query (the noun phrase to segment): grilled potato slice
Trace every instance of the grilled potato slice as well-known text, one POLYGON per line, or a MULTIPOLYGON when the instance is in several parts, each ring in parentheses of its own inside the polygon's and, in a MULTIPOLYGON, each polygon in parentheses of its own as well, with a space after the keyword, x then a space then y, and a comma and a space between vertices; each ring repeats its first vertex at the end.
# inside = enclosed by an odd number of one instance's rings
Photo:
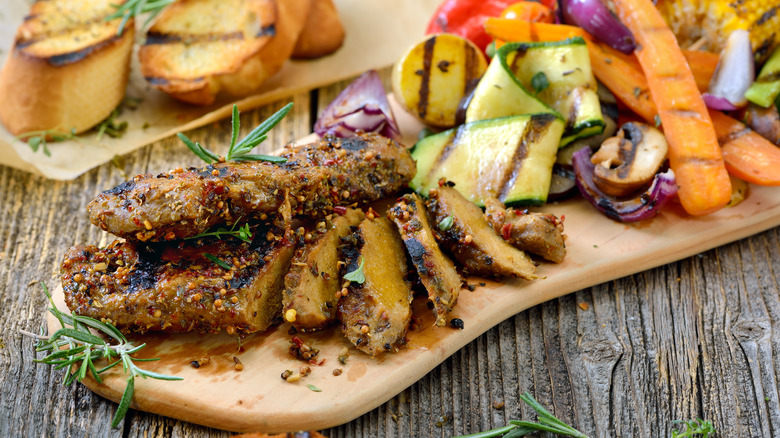
POLYGON ((386 217, 363 220, 357 231, 347 238, 347 243, 340 249, 345 262, 344 273, 362 272, 364 282, 351 281, 348 287, 346 296, 341 297, 338 304, 338 314, 345 336, 360 350, 372 356, 376 356, 384 352, 397 350, 405 341, 405 337, 411 318, 411 303, 413 295, 410 284, 405 277, 407 270, 406 258, 403 243, 394 226, 386 217))
POLYGON ((0 74, 0 120, 13 135, 40 130, 55 130, 80 133, 91 128, 107 117, 124 97, 129 74, 129 66, 134 36, 134 23, 130 19, 121 34, 117 34, 121 20, 104 20, 116 10, 111 5, 124 2, 115 0, 51 0, 35 2, 24 22, 17 31, 14 46, 0 74))
POLYGON ((528 256, 505 241, 493 230, 484 217, 481 209, 461 195, 449 182, 431 191, 430 198, 426 204, 430 212, 433 223, 438 225, 433 229, 439 240, 467 270, 471 274, 502 277, 518 277, 529 280, 535 279, 535 266, 528 256))
POLYGON ((344 215, 336 216, 329 221, 325 221, 328 230, 319 235, 311 242, 299 248, 296 253, 290 270, 285 277, 284 304, 283 311, 286 320, 302 331, 322 329, 336 319, 337 292, 341 289, 338 262, 338 250, 342 238, 353 232, 353 228, 358 226, 365 216, 361 210, 349 208, 344 215))
POLYGON ((433 303, 437 327, 446 325, 446 314, 451 311, 457 300, 463 282, 452 261, 443 254, 437 245, 423 201, 416 193, 404 195, 388 212, 388 216, 395 222, 404 241, 406 248, 419 275, 420 280, 428 292, 429 300, 433 303))
POLYGON ((164 9, 148 32, 146 40, 139 52, 142 73, 152 85, 177 99, 194 104, 207 105, 213 103, 219 92, 238 97, 247 95, 257 90, 263 82, 278 71, 289 57, 301 31, 311 4, 311 0, 181 0, 164 9))
POLYGON ((539 213, 513 209, 506 209, 502 203, 494 198, 490 198, 485 201, 486 208, 485 217, 496 233, 513 246, 521 250, 535 254, 555 263, 561 263, 566 255, 565 240, 562 221, 552 214, 539 213))
POLYGON ((464 96, 468 94, 487 68, 487 64, 481 51, 470 41, 452 34, 438 34, 429 36, 423 41, 411 47, 395 65, 392 74, 392 85, 394 94, 403 107, 409 112, 424 122, 434 126, 446 128, 454 126, 458 107, 464 96))
POLYGON ((341 47, 345 36, 345 32, 336 8, 332 0, 312 0, 311 8, 301 33, 297 41, 291 58, 300 59, 307 59, 321 57, 334 52, 341 47))

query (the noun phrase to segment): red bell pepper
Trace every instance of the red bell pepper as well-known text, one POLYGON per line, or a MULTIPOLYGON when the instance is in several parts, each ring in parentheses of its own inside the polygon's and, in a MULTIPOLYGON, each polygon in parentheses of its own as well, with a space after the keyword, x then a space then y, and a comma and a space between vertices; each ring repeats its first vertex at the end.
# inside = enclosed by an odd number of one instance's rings
MULTIPOLYGON (((484 52, 492 39, 484 30, 484 21, 490 17, 498 17, 508 6, 523 0, 445 0, 437 9, 428 25, 426 32, 428 34, 447 32, 458 35, 470 40, 484 52)), ((556 0, 540 0, 539 2, 554 11, 556 10, 556 0)))

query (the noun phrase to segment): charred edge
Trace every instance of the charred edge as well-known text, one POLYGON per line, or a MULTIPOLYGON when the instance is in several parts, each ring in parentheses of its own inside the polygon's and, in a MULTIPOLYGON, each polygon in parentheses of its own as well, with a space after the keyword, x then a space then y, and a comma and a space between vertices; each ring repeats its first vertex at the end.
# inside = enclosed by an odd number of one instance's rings
POLYGON ((81 61, 91 54, 100 50, 107 46, 112 45, 124 37, 124 34, 118 36, 115 35, 108 39, 76 51, 59 55, 52 56, 48 58, 48 63, 55 67, 59 67, 81 61))
MULTIPOLYGON (((239 40, 244 40, 244 33, 240 31, 218 34, 181 34, 167 33, 151 32, 147 34, 147 38, 144 44, 145 46, 175 44, 177 43, 188 44, 194 44, 198 43, 222 41, 239 40)), ((262 28, 257 36, 262 36, 266 29, 262 28)), ((272 30, 271 36, 276 31, 272 30)))
MULTIPOLYGON (((170 84, 171 82, 169 79, 164 77, 146 76, 145 78, 150 85, 157 86, 165 86, 170 84)), ((201 76, 196 78, 188 79, 176 78, 176 82, 185 83, 198 83, 204 81, 205 78, 201 76)))
MULTIPOLYGON (((643 140, 643 132, 634 123, 627 123, 621 128, 624 134, 624 138, 620 140, 618 156, 620 160, 625 163, 631 163, 634 161, 636 154, 636 150, 643 140)), ((623 166, 618 171, 618 175, 622 178, 626 178, 631 169, 630 166, 623 166)))
POLYGON ((105 195, 114 195, 116 196, 124 194, 133 190, 136 185, 134 180, 130 180, 122 183, 111 189, 101 192, 105 195))
POLYGON ((551 114, 532 115, 528 123, 512 158, 511 162, 514 165, 505 174, 500 185, 500 199, 505 199, 514 184, 522 169, 524 160, 527 156, 528 152, 530 146, 541 138, 556 118, 551 114))
POLYGON ((413 263, 420 276, 426 276, 429 274, 428 269, 425 264, 425 260, 426 250, 423 244, 413 237, 411 237, 405 240, 405 245, 413 263))
POLYGON ((433 52, 436 42, 436 36, 430 38, 424 43, 423 66, 422 76, 419 91, 418 113, 422 119, 426 117, 428 104, 429 99, 431 70, 433 57, 433 52))
POLYGON ((776 16, 777 12, 777 11, 780 6, 776 6, 771 9, 768 10, 764 13, 761 16, 755 23, 755 26, 760 26, 766 23, 774 17, 776 16))
POLYGON ((567 121, 565 129, 567 132, 575 130, 575 125, 577 121, 577 115, 580 108, 582 104, 582 93, 577 89, 572 90, 573 99, 567 119, 567 121))
POLYGON ((342 148, 351 151, 360 151, 366 149, 368 146, 367 142, 361 138, 357 137, 350 138, 340 139, 340 144, 342 148))
POLYGON ((257 38, 269 36, 267 37, 272 37, 276 35, 276 27, 275 23, 270 25, 261 27, 261 28, 256 35, 257 38))
POLYGON ((476 86, 478 74, 478 69, 479 63, 476 57, 481 55, 476 53, 471 48, 465 39, 463 42, 464 47, 463 49, 466 56, 464 68, 464 84, 463 95, 467 97, 476 86))
POLYGON ((512 62, 509 66, 511 71, 514 72, 517 70, 517 65, 520 60, 525 56, 530 47, 526 44, 519 44, 515 50, 515 55, 512 62))

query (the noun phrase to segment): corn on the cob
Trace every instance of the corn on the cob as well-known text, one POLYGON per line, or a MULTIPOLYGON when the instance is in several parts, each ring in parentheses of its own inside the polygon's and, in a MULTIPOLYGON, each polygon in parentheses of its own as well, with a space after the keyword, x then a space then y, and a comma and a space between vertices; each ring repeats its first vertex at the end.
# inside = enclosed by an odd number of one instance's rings
POLYGON ((745 29, 750 32, 752 45, 758 61, 762 61, 771 53, 772 49, 780 43, 780 0, 658 0, 657 6, 678 38, 681 47, 687 47, 702 39, 703 44, 702 49, 718 52, 723 48, 730 33, 736 29, 745 29))

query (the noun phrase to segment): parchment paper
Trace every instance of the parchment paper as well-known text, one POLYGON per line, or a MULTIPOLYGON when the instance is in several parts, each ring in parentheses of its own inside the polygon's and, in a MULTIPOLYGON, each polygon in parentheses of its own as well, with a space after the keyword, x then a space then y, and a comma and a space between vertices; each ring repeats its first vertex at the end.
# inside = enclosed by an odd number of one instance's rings
MULTIPOLYGON (((17 168, 53 179, 62 180, 72 179, 92 168, 109 161, 115 156, 124 154, 168 136, 204 125, 228 116, 234 102, 243 110, 260 106, 296 93, 322 86, 357 75, 369 69, 386 67, 393 64, 406 48, 420 39, 429 19, 440 0, 334 0, 346 30, 344 45, 335 54, 311 61, 288 61, 280 72, 270 79, 257 94, 238 101, 222 101, 208 107, 198 107, 181 103, 148 86, 139 71, 137 56, 133 56, 131 76, 127 89, 127 97, 142 99, 136 110, 125 110, 117 120, 129 122, 123 137, 114 139, 104 135, 99 142, 94 132, 82 134, 75 140, 49 144, 50 158, 40 150, 35 154, 25 142, 15 139, 4 127, 0 126, 0 164, 17 168)), ((3 65, 11 51, 16 30, 29 10, 30 0, 3 0, 0 10, 0 47, 3 65)))

